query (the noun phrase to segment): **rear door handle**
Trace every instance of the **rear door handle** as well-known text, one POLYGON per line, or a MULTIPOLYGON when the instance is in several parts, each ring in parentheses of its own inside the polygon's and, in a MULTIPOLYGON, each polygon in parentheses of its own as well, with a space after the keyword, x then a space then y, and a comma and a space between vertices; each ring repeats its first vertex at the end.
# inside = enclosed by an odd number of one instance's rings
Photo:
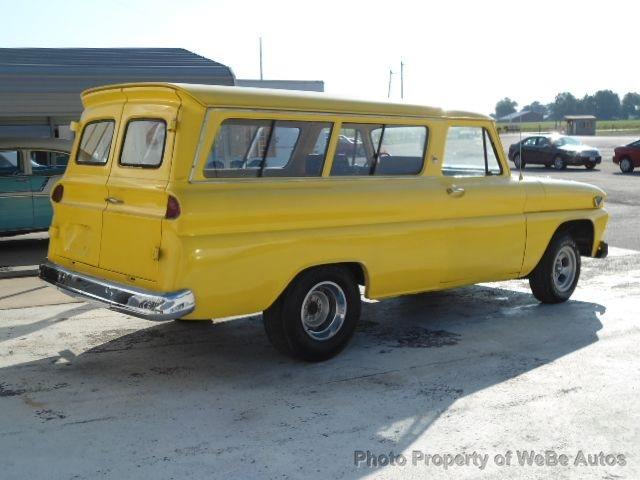
POLYGON ((106 200, 105 201, 112 204, 123 204, 124 202, 124 201, 115 197, 108 197, 104 199, 106 200))
POLYGON ((453 197, 462 197, 465 193, 465 189, 461 187, 453 186, 449 186, 446 191, 449 195, 453 197))

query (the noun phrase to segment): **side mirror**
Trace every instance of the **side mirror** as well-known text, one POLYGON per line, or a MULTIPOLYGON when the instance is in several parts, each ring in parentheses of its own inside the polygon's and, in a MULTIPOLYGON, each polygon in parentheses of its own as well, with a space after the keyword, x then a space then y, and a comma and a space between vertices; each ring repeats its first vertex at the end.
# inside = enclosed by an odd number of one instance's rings
POLYGON ((79 123, 75 121, 71 121, 69 125, 69 129, 76 134, 79 129, 79 123))

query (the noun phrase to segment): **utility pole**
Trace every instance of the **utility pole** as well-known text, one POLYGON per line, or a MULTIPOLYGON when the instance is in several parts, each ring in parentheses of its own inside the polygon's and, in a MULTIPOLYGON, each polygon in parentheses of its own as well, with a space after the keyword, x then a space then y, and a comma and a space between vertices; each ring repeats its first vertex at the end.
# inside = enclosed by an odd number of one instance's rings
POLYGON ((259 37, 259 58, 260 76, 260 80, 263 80, 263 54, 262 37, 259 37))
POLYGON ((402 60, 401 59, 400 66, 400 94, 402 100, 404 97, 404 64, 402 60))
POLYGON ((392 77, 394 73, 390 67, 389 71, 388 90, 388 98, 390 98, 392 82, 392 77))

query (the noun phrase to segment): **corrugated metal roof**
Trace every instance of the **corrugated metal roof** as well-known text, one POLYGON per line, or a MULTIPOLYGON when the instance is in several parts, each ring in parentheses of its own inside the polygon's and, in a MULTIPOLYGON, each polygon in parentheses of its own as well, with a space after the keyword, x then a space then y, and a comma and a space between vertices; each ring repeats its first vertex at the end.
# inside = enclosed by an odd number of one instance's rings
POLYGON ((0 124, 8 124, 17 118, 29 118, 35 123, 40 123, 42 117, 54 117, 54 123, 65 123, 80 116, 82 108, 79 94, 86 89, 107 84, 130 82, 181 82, 223 85, 234 85, 234 75, 229 67, 186 50, 175 48, 0 48, 0 124))
POLYGON ((324 81, 318 80, 271 80, 249 79, 236 79, 236 85, 244 87, 279 89, 309 91, 324 92, 324 81))

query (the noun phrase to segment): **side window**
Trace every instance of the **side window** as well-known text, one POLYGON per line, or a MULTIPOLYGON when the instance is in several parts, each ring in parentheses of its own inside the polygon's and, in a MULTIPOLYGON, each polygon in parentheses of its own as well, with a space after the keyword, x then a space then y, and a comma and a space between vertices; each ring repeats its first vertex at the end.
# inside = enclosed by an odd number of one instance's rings
POLYGON ((228 119, 222 123, 212 146, 203 172, 205 177, 210 178, 275 177, 312 177, 321 175, 332 124, 321 122, 239 119, 228 119))
POLYGON ((373 130, 371 134, 373 145, 380 145, 377 164, 373 170, 373 175, 417 175, 422 171, 427 139, 427 129, 423 126, 402 126, 386 125, 380 129, 373 130))
POLYGON ((138 120, 130 120, 127 125, 120 160, 120 165, 125 166, 148 168, 156 168, 161 165, 163 156, 166 136, 166 124, 163 120, 145 119, 138 120))
POLYGON ((498 161, 495 149, 488 131, 481 127, 467 127, 455 126, 449 128, 446 141, 445 153, 442 170, 444 176, 477 176, 498 175, 503 172, 498 161))
POLYGON ((342 126, 332 165, 331 176, 404 175, 417 175, 422 170, 426 148, 428 132, 425 126, 384 125, 380 124, 350 124, 346 123, 342 126))
POLYGON ((0 150, 0 176, 7 176, 20 175, 23 173, 22 168, 21 156, 19 151, 15 150, 0 150))
POLYGON ((536 145, 537 137, 529 137, 531 138, 527 138, 523 143, 523 146, 526 146, 531 147, 536 145))
POLYGON ((382 128, 382 124, 355 124, 343 123, 339 135, 338 141, 334 155, 330 175, 333 176, 356 176, 369 175, 371 171, 372 165, 378 149, 378 144, 373 145, 371 141, 371 132, 382 128))
POLYGON ((62 174, 64 171, 68 162, 69 156, 68 154, 61 152, 38 150, 32 150, 30 153, 31 167, 33 174, 62 174))
POLYGON ((114 131, 115 122, 111 120, 102 120, 89 123, 84 127, 79 148, 77 153, 76 160, 76 164, 99 165, 105 165, 108 160, 114 131))

